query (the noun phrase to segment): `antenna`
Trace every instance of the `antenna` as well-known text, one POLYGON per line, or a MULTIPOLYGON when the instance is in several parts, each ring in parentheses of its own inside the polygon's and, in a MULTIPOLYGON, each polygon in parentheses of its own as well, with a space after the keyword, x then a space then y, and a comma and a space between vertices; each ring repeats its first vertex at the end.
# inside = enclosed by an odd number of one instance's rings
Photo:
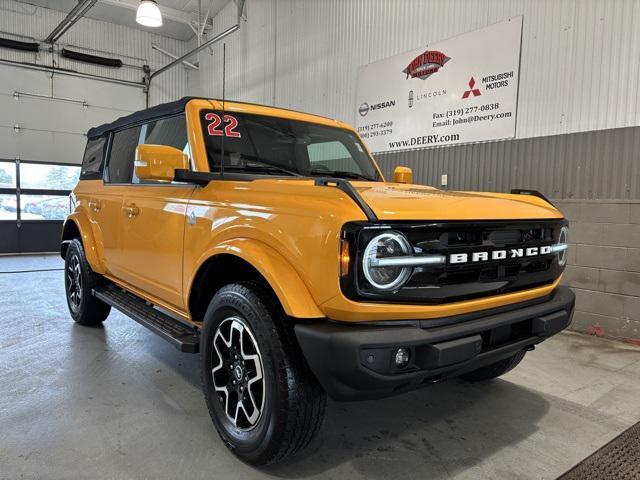
POLYGON ((221 137, 221 157, 220 174, 222 179, 224 174, 224 170, 225 152, 224 150, 225 132, 224 126, 225 122, 225 95, 226 73, 226 43, 223 43, 223 65, 222 72, 223 70, 222 87, 222 118, 223 134, 221 137))

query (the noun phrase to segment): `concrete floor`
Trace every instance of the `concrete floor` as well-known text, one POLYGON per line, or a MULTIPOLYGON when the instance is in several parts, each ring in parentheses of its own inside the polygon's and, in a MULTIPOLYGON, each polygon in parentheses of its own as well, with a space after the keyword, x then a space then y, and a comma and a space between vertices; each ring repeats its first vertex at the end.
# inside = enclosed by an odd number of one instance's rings
MULTIPOLYGON (((500 380, 480 385, 451 381, 382 401, 345 404, 329 402, 326 420, 319 437, 306 452, 285 465, 262 472, 240 463, 223 447, 208 417, 200 387, 198 357, 182 354, 139 325, 114 311, 101 329, 75 326, 68 316, 64 296, 62 270, 0 274, 0 478, 94 479, 233 478, 333 478, 337 479, 518 478, 553 479, 640 419, 640 348, 570 333, 560 334, 529 354, 521 366, 500 380)), ((39 264, 47 269, 62 267, 54 257, 37 262, 33 257, 20 259, 0 258, 0 272, 31 269, 39 264)))

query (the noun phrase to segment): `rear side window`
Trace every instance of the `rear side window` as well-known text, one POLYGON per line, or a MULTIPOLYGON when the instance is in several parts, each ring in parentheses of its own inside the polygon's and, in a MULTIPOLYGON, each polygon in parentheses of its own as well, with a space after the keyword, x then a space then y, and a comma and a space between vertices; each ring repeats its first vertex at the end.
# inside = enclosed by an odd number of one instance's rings
POLYGON ((130 183, 132 179, 135 155, 135 151, 139 141, 141 129, 142 128, 138 126, 114 133, 109 156, 108 168, 108 183, 130 183))
POLYGON ((80 179, 83 180, 91 180, 102 179, 104 160, 104 153, 106 141, 106 137, 102 137, 95 139, 90 139, 87 143, 82 165, 80 179))

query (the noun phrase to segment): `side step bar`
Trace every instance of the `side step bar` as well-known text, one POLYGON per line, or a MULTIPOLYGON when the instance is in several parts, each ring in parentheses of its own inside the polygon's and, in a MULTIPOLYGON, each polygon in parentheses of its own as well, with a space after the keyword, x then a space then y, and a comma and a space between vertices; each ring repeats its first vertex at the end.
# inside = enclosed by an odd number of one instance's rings
POLYGON ((199 332, 194 328, 188 327, 177 320, 163 313, 149 305, 143 300, 111 284, 110 286, 95 288, 92 292, 94 296, 115 308, 168 341, 179 350, 186 353, 199 353, 199 332))

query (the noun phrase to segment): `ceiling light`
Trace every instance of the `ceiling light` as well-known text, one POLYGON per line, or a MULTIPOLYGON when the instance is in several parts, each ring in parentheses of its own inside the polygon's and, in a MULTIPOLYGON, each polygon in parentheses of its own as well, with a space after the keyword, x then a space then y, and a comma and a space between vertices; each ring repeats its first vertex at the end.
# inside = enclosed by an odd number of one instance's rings
POLYGON ((159 27, 163 24, 160 10, 156 1, 154 0, 141 0, 140 4, 137 9, 136 18, 136 22, 144 26, 151 27, 159 27))

